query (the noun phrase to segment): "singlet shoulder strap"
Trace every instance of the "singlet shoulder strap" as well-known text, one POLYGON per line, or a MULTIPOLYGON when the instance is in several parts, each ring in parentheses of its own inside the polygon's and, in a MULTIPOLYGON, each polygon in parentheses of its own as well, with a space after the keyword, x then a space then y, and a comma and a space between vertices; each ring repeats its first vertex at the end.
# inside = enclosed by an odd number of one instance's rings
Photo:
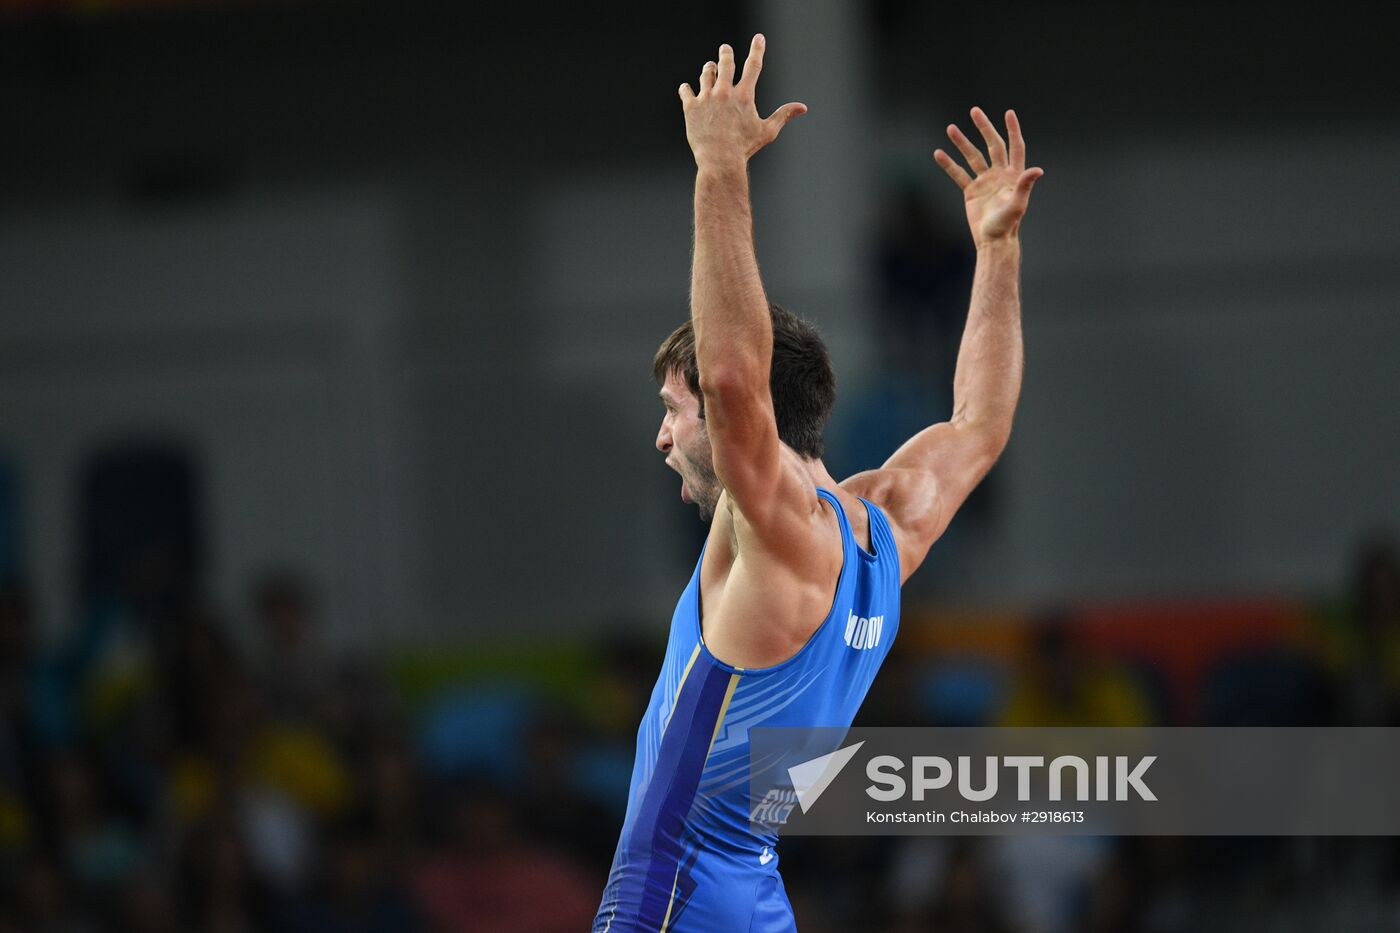
POLYGON ((897 581, 900 575, 900 561, 897 543, 894 538, 893 531, 885 514, 877 504, 862 498, 861 501, 866 507, 870 522, 870 538, 878 561, 892 567, 897 581))
POLYGON ((820 498, 831 504, 838 518, 844 546, 849 554, 849 548, 854 542, 854 535, 847 515, 840 499, 827 489, 817 487, 817 492, 820 498))
POLYGON ((839 498, 827 489, 816 487, 819 497, 829 503, 835 512, 840 526, 842 545, 842 565, 835 593, 835 597, 838 602, 845 598, 860 561, 859 555, 862 550, 857 543, 845 510, 839 498))

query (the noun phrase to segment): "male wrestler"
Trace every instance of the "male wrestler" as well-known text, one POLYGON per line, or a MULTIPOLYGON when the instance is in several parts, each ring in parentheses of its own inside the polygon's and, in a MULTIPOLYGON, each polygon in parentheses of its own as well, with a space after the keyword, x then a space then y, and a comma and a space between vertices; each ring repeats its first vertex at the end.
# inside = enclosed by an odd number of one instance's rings
POLYGON ((789 931, 796 926, 778 871, 776 835, 751 829, 748 790, 748 730, 755 726, 849 726, 898 629, 900 589, 1007 444, 1021 384, 1022 350, 1019 304, 1019 226, 1040 168, 1025 169, 1024 143, 1014 113, 1006 114, 1009 147, 980 109, 970 112, 988 148, 985 158, 954 125, 947 130, 972 172, 938 150, 934 159, 961 188, 977 254, 972 298, 955 374, 953 416, 914 435, 883 466, 837 483, 823 465, 821 432, 834 400, 834 378, 824 346, 809 325, 766 300, 754 252, 746 162, 807 107, 791 102, 762 120, 753 101, 766 43, 758 35, 736 82, 733 50, 725 44, 701 72, 698 91, 680 86, 687 135, 696 163, 691 320, 666 339, 653 363, 666 411, 655 444, 682 478, 681 497, 713 521, 702 554, 673 614, 666 657, 639 730, 628 810, 593 931, 789 931))

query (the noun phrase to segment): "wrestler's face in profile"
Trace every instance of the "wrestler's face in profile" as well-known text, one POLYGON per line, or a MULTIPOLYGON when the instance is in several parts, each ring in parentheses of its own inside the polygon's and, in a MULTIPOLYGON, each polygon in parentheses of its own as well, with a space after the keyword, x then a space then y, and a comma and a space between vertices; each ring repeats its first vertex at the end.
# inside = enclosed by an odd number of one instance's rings
POLYGON ((696 504, 702 520, 709 521, 713 516, 721 490, 713 465, 712 451, 705 424, 700 411, 700 399, 692 392, 681 374, 674 371, 667 376, 659 394, 666 410, 656 440, 656 448, 666 455, 666 464, 681 475, 681 497, 683 502, 696 504))

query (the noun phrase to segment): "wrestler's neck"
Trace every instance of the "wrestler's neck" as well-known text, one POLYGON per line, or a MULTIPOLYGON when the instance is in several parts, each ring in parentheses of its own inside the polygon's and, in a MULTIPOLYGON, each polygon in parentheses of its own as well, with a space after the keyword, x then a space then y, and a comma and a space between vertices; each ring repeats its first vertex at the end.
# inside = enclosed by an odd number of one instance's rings
POLYGON ((803 459, 802 464, 816 487, 834 491, 838 484, 819 457, 811 459, 803 459))

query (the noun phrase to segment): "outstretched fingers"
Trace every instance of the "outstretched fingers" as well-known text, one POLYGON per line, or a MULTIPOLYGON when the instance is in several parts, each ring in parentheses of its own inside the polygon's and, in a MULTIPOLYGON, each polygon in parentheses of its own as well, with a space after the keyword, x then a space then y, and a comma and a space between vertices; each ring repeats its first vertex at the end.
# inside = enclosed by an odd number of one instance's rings
POLYGON ((981 153, 970 141, 955 124, 949 124, 946 131, 949 138, 961 153, 968 164, 976 174, 980 174, 988 169, 988 163, 981 153))
POLYGON ((1005 143, 985 113, 978 107, 973 107, 969 113, 985 141, 992 164, 996 166, 1007 166, 1008 158, 1007 149, 1005 143))
POLYGON ((699 81, 700 93, 703 94, 709 91, 716 82, 717 66, 714 61, 709 61, 703 66, 699 81))
POLYGON ((1018 118, 1014 110, 1008 110, 1005 115, 1005 119, 1009 138, 1009 150, 1010 166, 1015 169, 1021 170, 1025 169, 1025 144, 1018 118))
POLYGON ((737 85, 752 93, 762 69, 766 41, 761 33, 755 35, 752 40, 750 51, 743 68, 743 74, 737 85))
POLYGON ((732 46, 723 43, 719 48, 717 81, 725 88, 732 86, 734 70, 734 58, 732 46))
POLYGON ((1016 195, 1023 199, 1028 198, 1035 183, 1044 173, 1042 168, 1037 167, 1033 167, 1022 172, 1016 184, 1016 195))
POLYGON ((793 119, 807 112, 807 106, 799 102, 790 102, 779 107, 763 122, 774 137, 793 119))
POLYGON ((962 189, 966 189, 972 182, 972 177, 949 155, 943 149, 935 149, 934 158, 936 162, 951 179, 962 189))

